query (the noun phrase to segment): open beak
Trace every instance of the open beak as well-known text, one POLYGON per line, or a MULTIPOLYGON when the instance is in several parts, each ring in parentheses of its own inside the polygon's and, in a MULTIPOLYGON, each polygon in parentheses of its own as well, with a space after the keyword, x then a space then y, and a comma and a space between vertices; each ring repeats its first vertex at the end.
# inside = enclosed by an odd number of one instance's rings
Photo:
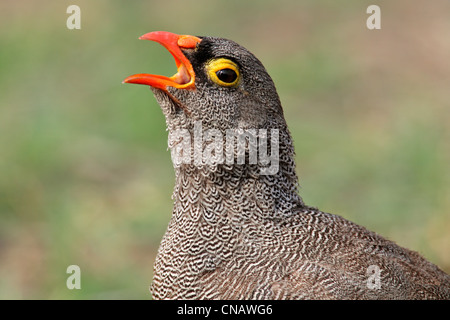
POLYGON ((143 74, 137 74, 127 77, 122 83, 131 83, 147 85, 166 91, 168 86, 180 89, 195 89, 195 75, 194 70, 189 60, 188 60, 180 49, 195 49, 197 44, 202 40, 198 37, 186 35, 178 35, 173 33, 161 31, 146 33, 138 39, 150 40, 157 42, 164 46, 172 55, 174 57, 178 72, 171 77, 167 77, 159 75, 143 74))

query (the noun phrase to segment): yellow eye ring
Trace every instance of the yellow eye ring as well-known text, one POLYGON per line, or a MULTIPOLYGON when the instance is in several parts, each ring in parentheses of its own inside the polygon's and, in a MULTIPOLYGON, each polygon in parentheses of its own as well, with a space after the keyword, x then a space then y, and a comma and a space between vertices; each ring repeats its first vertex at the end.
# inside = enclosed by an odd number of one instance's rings
POLYGON ((211 60, 207 63, 206 68, 207 73, 210 79, 217 84, 221 86, 228 87, 234 87, 238 85, 240 78, 240 74, 238 66, 235 62, 225 58, 220 58, 211 60))

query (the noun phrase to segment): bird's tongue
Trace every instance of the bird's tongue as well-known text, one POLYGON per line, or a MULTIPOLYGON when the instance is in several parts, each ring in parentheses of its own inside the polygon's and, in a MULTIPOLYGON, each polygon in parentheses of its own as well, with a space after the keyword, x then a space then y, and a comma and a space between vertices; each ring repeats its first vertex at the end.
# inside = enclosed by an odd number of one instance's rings
POLYGON ((131 83, 148 85, 166 91, 168 86, 174 87, 180 89, 191 89, 195 88, 195 74, 192 66, 189 60, 185 56, 181 50, 181 48, 188 49, 195 49, 196 45, 202 40, 198 37, 186 35, 179 35, 168 32, 160 31, 147 33, 139 38, 140 39, 149 40, 157 42, 164 46, 172 55, 174 57, 178 72, 171 78, 159 75, 143 74, 137 74, 127 77, 122 83, 131 83))

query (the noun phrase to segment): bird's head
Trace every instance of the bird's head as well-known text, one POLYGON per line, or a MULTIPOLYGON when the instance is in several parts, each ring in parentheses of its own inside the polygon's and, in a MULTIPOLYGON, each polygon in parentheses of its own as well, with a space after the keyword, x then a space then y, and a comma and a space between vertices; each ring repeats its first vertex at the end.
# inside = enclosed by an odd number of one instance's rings
MULTIPOLYGON (((267 183, 277 203, 280 194, 286 194, 302 203, 297 194, 298 181, 295 170, 294 149, 290 134, 286 124, 278 95, 273 81, 260 61, 248 50, 232 41, 221 38, 180 35, 167 32, 150 32, 139 38, 154 41, 163 45, 174 57, 178 72, 171 77, 147 74, 137 74, 127 77, 123 82, 148 85, 152 90, 165 116, 169 134, 168 144, 171 150, 172 160, 177 175, 188 176, 196 173, 200 179, 208 177, 214 181, 222 177, 226 171, 228 176, 239 177, 239 182, 243 176, 251 180, 264 176, 258 183, 267 183)), ((230 184, 231 190, 239 184, 230 184)), ((182 184, 174 189, 183 190, 182 184)))
POLYGON ((164 46, 174 57, 178 72, 172 77, 147 74, 137 74, 127 77, 123 82, 149 85, 152 90, 165 115, 169 131, 176 129, 192 129, 194 123, 200 121, 204 129, 209 128, 217 129, 223 132, 228 129, 257 129, 284 126, 284 118, 279 99, 273 82, 262 64, 253 54, 243 47, 232 41, 220 38, 188 36, 159 31, 145 34, 139 38, 154 41, 164 46))

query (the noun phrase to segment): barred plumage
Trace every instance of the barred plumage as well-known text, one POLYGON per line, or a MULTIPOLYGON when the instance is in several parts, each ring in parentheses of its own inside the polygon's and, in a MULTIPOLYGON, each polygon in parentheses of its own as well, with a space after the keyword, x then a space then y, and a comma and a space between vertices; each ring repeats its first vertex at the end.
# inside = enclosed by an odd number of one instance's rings
MULTIPOLYGON (((245 163, 184 163, 174 166, 175 178, 173 214, 159 249, 154 268, 154 275, 151 291, 154 299, 450 299, 450 277, 423 257, 339 216, 325 213, 304 204, 298 193, 298 179, 296 175, 293 144, 274 84, 259 60, 246 49, 229 40, 209 37, 195 38, 196 47, 181 48, 182 53, 195 72, 195 88, 179 89, 177 83, 164 89, 151 88, 166 118, 169 133, 182 129, 190 134, 190 141, 194 141, 195 122, 200 121, 203 129, 216 129, 224 137, 228 129, 276 129, 279 133, 279 166, 276 174, 262 175, 264 164, 250 164, 248 152, 245 163), (222 86, 213 82, 205 71, 205 63, 218 57, 229 59, 239 66, 240 81, 234 87, 222 86), (373 287, 369 282, 372 268, 378 269, 379 282, 373 287)), ((169 135, 169 147, 173 149, 180 143, 179 137, 169 135)), ((204 141, 196 142, 204 149, 208 144, 204 141)))

